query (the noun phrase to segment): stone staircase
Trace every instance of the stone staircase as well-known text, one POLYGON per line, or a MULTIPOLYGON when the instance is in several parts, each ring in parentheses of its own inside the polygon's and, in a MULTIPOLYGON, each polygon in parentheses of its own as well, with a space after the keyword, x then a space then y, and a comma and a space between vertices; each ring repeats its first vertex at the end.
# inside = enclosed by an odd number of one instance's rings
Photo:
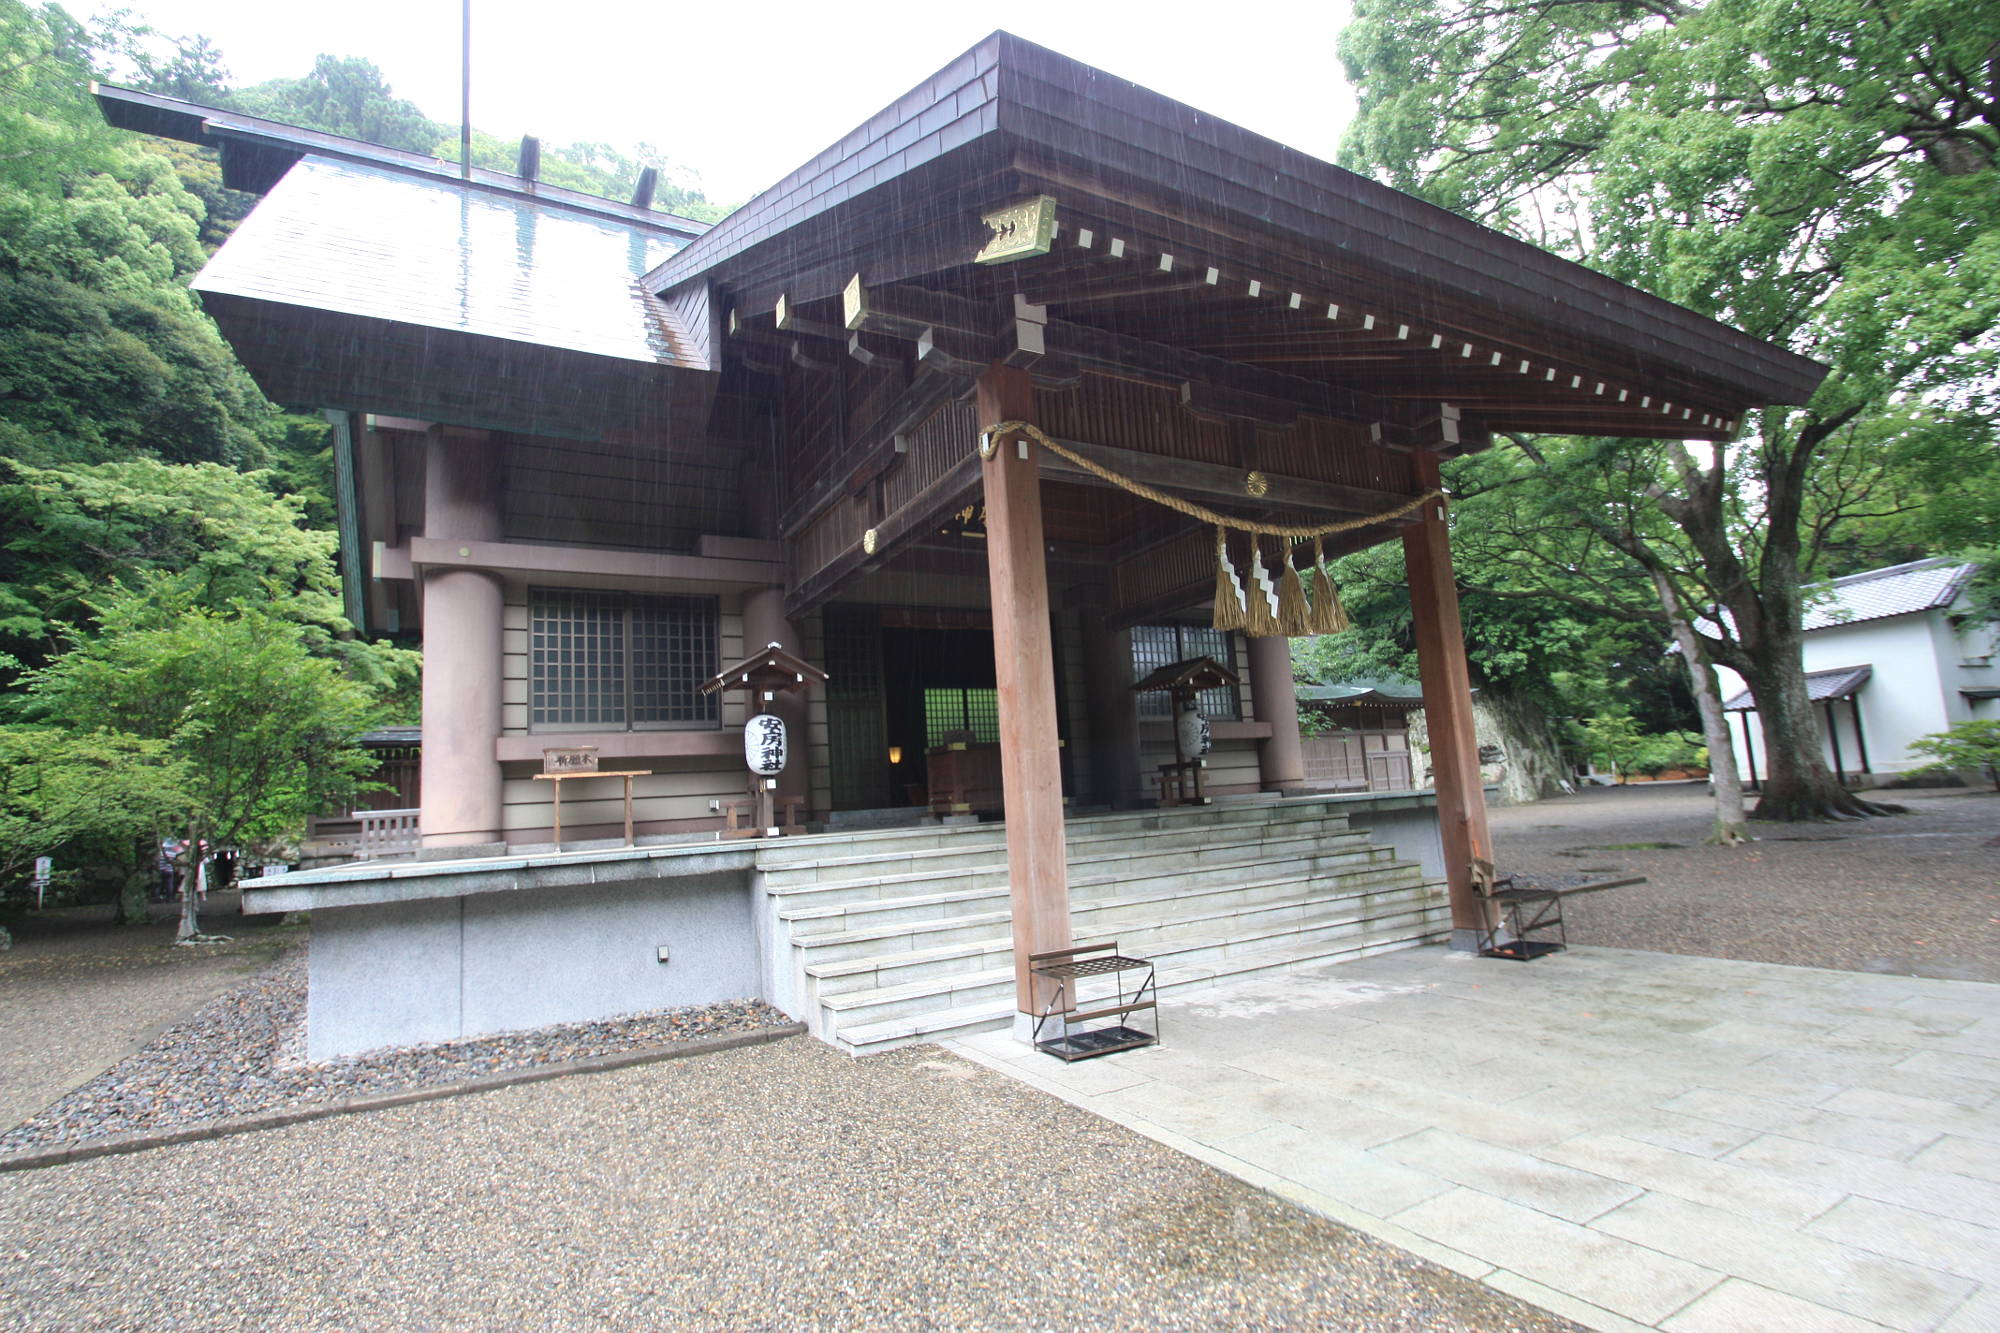
MULTIPOLYGON (((1078 943, 1116 939, 1122 951, 1155 960, 1161 992, 1171 993, 1439 940, 1450 929, 1443 888, 1348 824, 1348 816, 1328 801, 1306 798, 1222 803, 1207 807, 1073 817, 1067 825, 1073 932, 1078 943)), ((755 883, 772 999, 826 1041, 857 1054, 1010 1026, 1015 1009, 1004 827, 991 825, 919 828, 773 842, 760 848, 755 883)))

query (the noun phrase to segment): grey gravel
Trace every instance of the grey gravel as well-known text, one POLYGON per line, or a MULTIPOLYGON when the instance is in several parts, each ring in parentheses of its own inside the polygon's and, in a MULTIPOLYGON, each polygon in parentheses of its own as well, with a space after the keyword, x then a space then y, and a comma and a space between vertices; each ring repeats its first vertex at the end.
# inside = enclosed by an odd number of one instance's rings
POLYGON ((1752 822, 1755 843, 1731 849, 1703 845, 1714 816, 1703 782, 1588 789, 1579 795, 1490 811, 1500 867, 1553 886, 1635 872, 1651 882, 1566 899, 1565 914, 1572 942, 1692 955, 1961 980, 2000 981, 2000 817, 2000 794, 1975 790, 1910 790, 1882 794, 1909 813, 1852 822, 1791 824, 1752 822))
POLYGON ((205 1002, 243 982, 300 936, 295 928, 240 930, 232 941, 176 948, 171 921, 135 928, 110 927, 107 908, 54 910, 13 924, 17 945, 0 955, 0 1130, 10 1126, 139 1050, 159 1032, 205 1002))
POLYGON ((0 1325, 8 1328, 1106 1329, 1556 1330, 1575 1326, 1280 1201, 1110 1123, 931 1047, 855 1061, 803 1037, 766 1045, 0 1178, 0 1325))
POLYGON ((17 1151, 198 1124, 205 1121, 458 1082, 468 1078, 616 1053, 664 1048, 693 1039, 788 1024, 784 1014, 756 999, 698 1006, 387 1051, 313 1065, 302 1055, 309 945, 301 945, 251 980, 216 998, 153 1039, 141 1051, 57 1100, 0 1137, 0 1151, 17 1151))

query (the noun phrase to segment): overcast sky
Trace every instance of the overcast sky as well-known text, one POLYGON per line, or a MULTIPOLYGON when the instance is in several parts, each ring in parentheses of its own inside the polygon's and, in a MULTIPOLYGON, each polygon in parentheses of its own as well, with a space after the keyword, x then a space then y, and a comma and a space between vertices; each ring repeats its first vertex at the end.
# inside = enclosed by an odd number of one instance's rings
MULTIPOLYGON (((1032 8, 897 3, 797 5, 750 0, 711 0, 684 6, 624 0, 473 0, 473 124, 509 138, 531 132, 552 143, 599 139, 625 149, 647 141, 696 174, 711 200, 737 203, 766 187, 998 27, 1321 157, 1331 158, 1354 104, 1340 72, 1335 43, 1348 3, 1224 4, 1155 0, 1144 5, 1060 4, 1032 8)), ((128 8, 162 33, 207 36, 220 48, 237 85, 305 73, 317 53, 366 56, 381 68, 392 87, 438 121, 457 125, 459 104, 459 0, 343 0, 339 5, 308 5, 289 0, 124 0, 92 9, 128 8)))

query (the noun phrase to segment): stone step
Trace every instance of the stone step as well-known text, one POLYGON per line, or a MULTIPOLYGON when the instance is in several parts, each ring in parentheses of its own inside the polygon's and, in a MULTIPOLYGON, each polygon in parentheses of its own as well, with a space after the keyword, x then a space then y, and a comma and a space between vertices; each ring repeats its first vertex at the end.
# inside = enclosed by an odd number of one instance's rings
MULTIPOLYGON (((880 882, 885 879, 982 867, 1003 870, 1007 864, 1004 840, 968 836, 936 846, 896 846, 825 857, 809 862, 766 867, 760 862, 763 887, 768 891, 817 884, 880 882)), ((1366 836, 1350 828, 1343 815, 1329 814, 1312 818, 1233 826, 1171 824, 1160 828, 1133 827, 1114 830, 1080 830, 1069 839, 1067 852, 1071 863, 1117 851, 1155 850, 1163 854, 1173 849, 1216 848, 1311 836, 1366 836)))
MULTIPOLYGON (((1207 922, 1207 932, 1160 938, 1142 929, 1118 932, 1119 950, 1152 960, 1163 984, 1228 967, 1231 959, 1262 954, 1273 949, 1341 941, 1358 936, 1410 939, 1425 936, 1442 906, 1413 897, 1392 901, 1350 900, 1336 908, 1328 905, 1304 919, 1252 922, 1230 919, 1207 922)), ((1014 970, 1010 954, 1003 962, 980 970, 951 972, 817 996, 819 1006, 830 1019, 822 1021, 836 1032, 848 1022, 869 1022, 1010 997, 1014 994, 1014 970)), ((1110 993, 1115 988, 1109 981, 1086 989, 1076 1002, 1083 1003, 1110 993)), ((1079 929, 1075 936, 1081 943, 1105 937, 1104 932, 1079 929)), ((1127 976, 1128 989, 1137 980, 1127 976)))
MULTIPOLYGON (((1413 863, 1398 863, 1382 849, 1361 848, 1327 853, 1238 862, 1196 872, 1177 870, 1109 877, 1093 885, 1072 886, 1074 913, 1095 911, 1108 901, 1121 907, 1156 902, 1215 900, 1247 901, 1281 896, 1308 882, 1332 892, 1342 883, 1356 889, 1373 886, 1369 876, 1421 873, 1413 863), (1100 890, 1094 898, 1080 896, 1092 888, 1100 890)), ((955 917, 1008 909, 1009 888, 1004 881, 971 888, 787 909, 778 914, 798 947, 812 948, 826 937, 873 929, 890 932, 919 931, 923 923, 945 922, 955 917)))
MULTIPOLYGON (((1161 847, 1149 841, 1094 844, 1087 853, 1069 857, 1069 879, 1072 887, 1124 876, 1143 876, 1168 867, 1180 873, 1206 873, 1254 861, 1365 851, 1372 846, 1365 835, 1341 829, 1333 832, 1306 833, 1296 837, 1239 840, 1198 849, 1200 855, 1191 870, 1190 847, 1177 844, 1161 847)), ((993 857, 983 864, 773 885, 767 881, 762 888, 781 913, 805 908, 963 890, 1009 882, 1004 857, 993 857)))
MULTIPOLYGON (((1224 798, 1209 806, 1115 812, 1074 816, 1065 823, 1070 837, 1125 836, 1133 831, 1178 826, 1213 826, 1231 824, 1270 824, 1345 813, 1337 797, 1319 796, 1277 800, 1269 798, 1224 798)), ((1004 846, 1004 823, 988 822, 975 825, 935 825, 785 838, 758 844, 758 866, 765 870, 821 860, 830 849, 842 855, 866 856, 969 842, 987 842, 1004 846)))
MULTIPOLYGON (((1161 978, 1160 991, 1169 996, 1229 983, 1279 975, 1289 971, 1435 942, 1448 935, 1448 910, 1439 905, 1418 934, 1336 938, 1243 953, 1185 976, 1161 978)), ((917 1042, 940 1041, 985 1031, 1010 1029, 1016 1013, 1012 994, 1005 997, 866 1022, 838 1025, 829 1038, 836 1046, 859 1056, 917 1042)))
MULTIPOLYGON (((874 987, 1011 965, 1011 935, 1002 921, 999 928, 975 939, 829 961, 809 954, 801 969, 812 982, 811 990, 821 997, 874 987)), ((1428 906, 1436 894, 1414 877, 1409 885, 1331 897, 1319 890, 1307 890, 1268 903, 1177 913, 1170 920, 1133 923, 1130 932, 1115 935, 1125 947, 1135 940, 1166 942, 1229 929, 1259 934, 1268 927, 1306 928, 1315 914, 1337 914, 1363 898, 1376 909, 1412 905, 1428 906)), ((1085 929, 1078 929, 1073 913, 1073 934, 1077 937, 1111 938, 1124 922, 1085 920, 1085 929)))

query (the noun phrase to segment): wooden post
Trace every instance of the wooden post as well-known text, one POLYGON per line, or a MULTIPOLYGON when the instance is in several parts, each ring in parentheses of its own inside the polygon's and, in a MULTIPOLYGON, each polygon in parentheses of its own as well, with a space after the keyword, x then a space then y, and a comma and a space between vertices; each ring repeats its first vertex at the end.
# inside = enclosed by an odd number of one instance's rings
MULTIPOLYGON (((1037 1015, 1053 990, 1045 983, 1038 989, 1028 967, 1029 954, 1065 949, 1072 943, 1048 590, 1036 446, 1024 437, 1006 437, 982 465, 986 525, 1018 1010, 1037 1015)), ((1004 421, 1033 419, 1034 396, 1031 378, 1024 369, 995 364, 980 375, 976 389, 980 428, 1004 421)))
MULTIPOLYGON (((1410 589, 1452 921, 1454 947, 1477 949, 1477 934, 1488 925, 1487 908, 1474 894, 1470 866, 1475 857, 1491 861, 1494 856, 1481 786, 1469 677, 1442 499, 1424 506, 1420 520, 1403 528, 1406 574, 1410 589)), ((1416 487, 1424 491, 1439 485, 1438 459, 1421 451, 1413 456, 1416 487)))

